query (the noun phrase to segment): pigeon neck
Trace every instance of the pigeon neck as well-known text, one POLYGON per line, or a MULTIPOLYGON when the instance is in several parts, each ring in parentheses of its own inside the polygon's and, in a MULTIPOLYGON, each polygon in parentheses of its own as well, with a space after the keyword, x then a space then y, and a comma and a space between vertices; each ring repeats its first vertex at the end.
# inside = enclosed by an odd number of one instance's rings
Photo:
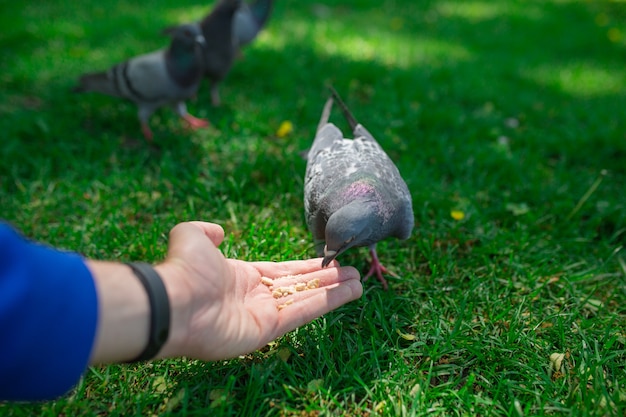
POLYGON ((188 87, 198 82, 201 76, 201 70, 200 57, 197 44, 193 43, 188 40, 178 39, 175 38, 166 52, 166 64, 169 73, 176 83, 182 87, 188 87))
POLYGON ((341 252, 353 246, 363 246, 371 243, 373 229, 376 223, 375 209, 371 205, 363 201, 353 201, 334 212, 329 218, 325 228, 325 232, 326 244, 329 249, 341 252))

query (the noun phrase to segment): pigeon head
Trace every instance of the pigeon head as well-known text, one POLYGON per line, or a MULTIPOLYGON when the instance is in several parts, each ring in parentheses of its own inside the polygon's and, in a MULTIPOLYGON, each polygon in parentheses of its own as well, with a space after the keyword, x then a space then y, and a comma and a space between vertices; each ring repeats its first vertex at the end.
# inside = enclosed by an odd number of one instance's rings
POLYGON ((182 24, 184 25, 175 26, 164 29, 163 33, 172 37, 173 43, 182 49, 186 46, 186 49, 193 49, 196 44, 203 45, 206 43, 204 36, 199 25, 195 24, 182 24))
POLYGON ((334 259, 343 252, 352 247, 369 245, 372 241, 373 228, 377 221, 372 205, 357 200, 341 208, 333 213, 328 220, 325 229, 325 237, 324 258, 322 263, 322 267, 326 267, 334 259))
POLYGON ((202 47, 206 42, 199 25, 195 24, 186 24, 166 29, 162 31, 172 37, 172 41, 166 53, 166 64, 169 75, 179 86, 184 88, 189 87, 199 82, 202 74, 202 57, 201 53, 202 47))

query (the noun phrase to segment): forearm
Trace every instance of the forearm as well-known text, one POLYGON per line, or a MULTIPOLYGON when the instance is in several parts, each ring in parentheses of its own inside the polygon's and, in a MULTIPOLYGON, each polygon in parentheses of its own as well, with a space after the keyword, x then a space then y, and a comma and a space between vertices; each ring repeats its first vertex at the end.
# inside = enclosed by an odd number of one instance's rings
MULTIPOLYGON (((90 360, 90 364, 113 363, 128 361, 137 357, 147 345, 150 325, 150 306, 146 290, 129 266, 119 263, 95 261, 86 261, 93 276, 97 291, 99 309, 97 330, 90 360)), ((186 307, 185 292, 181 285, 182 281, 177 279, 176 268, 160 265, 155 268, 164 282, 170 302, 170 334, 168 340, 159 353, 157 357, 172 357, 180 354, 179 349, 185 337, 186 325, 186 307)))

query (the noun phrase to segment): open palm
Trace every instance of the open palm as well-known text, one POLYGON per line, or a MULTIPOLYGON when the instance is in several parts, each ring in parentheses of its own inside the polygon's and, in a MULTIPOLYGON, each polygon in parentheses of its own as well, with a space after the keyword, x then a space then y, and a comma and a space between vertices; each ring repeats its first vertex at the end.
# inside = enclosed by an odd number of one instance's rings
POLYGON ((230 358, 254 351, 280 336, 340 306, 361 296, 362 290, 358 271, 350 267, 339 267, 336 263, 327 268, 321 269, 321 259, 279 262, 247 262, 225 258, 217 248, 224 238, 224 230, 214 223, 190 222, 178 225, 171 231, 168 255, 163 266, 182 268, 181 279, 185 279, 190 299, 187 323, 186 336, 180 345, 180 352, 163 352, 167 357, 176 354, 204 360, 213 360, 230 358))

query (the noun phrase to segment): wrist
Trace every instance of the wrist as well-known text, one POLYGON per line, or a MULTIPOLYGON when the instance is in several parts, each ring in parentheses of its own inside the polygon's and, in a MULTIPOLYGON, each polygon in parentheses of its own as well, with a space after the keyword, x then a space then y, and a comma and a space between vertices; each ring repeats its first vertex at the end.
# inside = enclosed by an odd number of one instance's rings
POLYGON ((155 358, 167 358, 184 356, 189 334, 189 326, 191 315, 191 308, 192 296, 191 291, 188 287, 184 278, 185 273, 183 267, 171 262, 167 262, 156 265, 154 268, 160 276, 167 291, 170 307, 170 322, 169 337, 155 358))
POLYGON ((87 260, 86 263, 92 274, 98 295, 98 324, 90 361, 92 364, 121 362, 129 360, 138 355, 142 350, 147 342, 149 331, 149 301, 145 289, 128 266, 119 263, 87 260))

